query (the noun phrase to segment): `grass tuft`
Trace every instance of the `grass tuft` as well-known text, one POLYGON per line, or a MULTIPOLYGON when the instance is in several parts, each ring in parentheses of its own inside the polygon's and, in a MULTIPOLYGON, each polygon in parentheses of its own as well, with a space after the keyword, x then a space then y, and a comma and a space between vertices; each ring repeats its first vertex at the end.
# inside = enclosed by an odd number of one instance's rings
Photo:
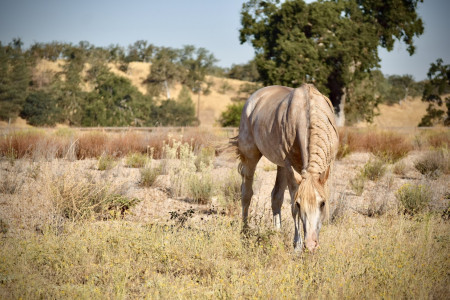
POLYGON ((156 180, 158 176, 162 174, 162 168, 161 166, 155 167, 146 166, 146 167, 140 169, 140 182, 139 180, 140 185, 145 187, 149 187, 153 186, 153 185, 156 180))
POLYGON ((137 168, 141 168, 145 166, 149 161, 149 157, 145 154, 137 153, 130 153, 125 159, 125 165, 126 167, 137 168))
POLYGON ((415 161, 414 167, 422 174, 430 178, 436 179, 438 177, 442 174, 450 174, 450 155, 448 149, 439 149, 437 150, 428 152, 424 155, 416 162, 415 161))
POLYGON ((400 203, 400 211, 406 214, 414 215, 423 211, 428 205, 431 200, 431 192, 427 187, 423 185, 412 184, 406 183, 396 192, 395 196, 400 203))

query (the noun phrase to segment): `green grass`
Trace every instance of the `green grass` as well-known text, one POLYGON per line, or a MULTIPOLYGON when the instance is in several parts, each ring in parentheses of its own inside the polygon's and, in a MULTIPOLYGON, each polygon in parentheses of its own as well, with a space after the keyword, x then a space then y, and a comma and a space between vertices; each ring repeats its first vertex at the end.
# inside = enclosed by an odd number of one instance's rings
POLYGON ((293 251, 289 234, 284 231, 276 233, 264 228, 259 233, 243 238, 240 233, 240 221, 226 217, 215 217, 198 225, 179 227, 121 221, 70 223, 66 224, 61 235, 47 228, 42 235, 24 232, 3 238, 0 250, 0 298, 26 299, 47 298, 82 298, 87 299, 124 298, 176 299, 259 298, 263 299, 332 298, 363 298, 367 299, 388 298, 446 298, 448 294, 450 237, 447 223, 437 216, 426 215, 421 219, 411 220, 398 216, 394 218, 384 217, 361 224, 345 217, 336 223, 324 226, 321 233, 321 247, 315 255, 304 253, 301 257, 293 251))

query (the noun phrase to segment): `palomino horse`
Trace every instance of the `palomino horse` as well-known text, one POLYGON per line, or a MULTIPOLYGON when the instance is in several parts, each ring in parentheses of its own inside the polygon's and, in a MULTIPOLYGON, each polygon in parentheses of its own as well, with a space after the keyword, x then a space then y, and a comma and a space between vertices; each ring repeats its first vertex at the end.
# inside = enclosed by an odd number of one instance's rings
POLYGON ((303 247, 303 242, 299 233, 300 219, 302 221, 306 247, 312 252, 318 246, 319 234, 322 221, 328 213, 328 204, 326 184, 338 147, 338 134, 335 122, 334 111, 329 99, 316 90, 314 86, 305 83, 300 87, 295 89, 281 86, 271 86, 260 89, 250 96, 243 109, 238 136, 231 140, 231 144, 236 147, 241 162, 239 169, 242 176, 241 194, 243 222, 246 227, 250 202, 253 194, 252 185, 255 168, 262 155, 278 166, 275 184, 271 196, 274 225, 278 230, 281 226, 281 208, 284 197, 284 190, 288 187, 291 199, 291 208, 295 226, 294 241, 294 248, 300 251, 303 247))

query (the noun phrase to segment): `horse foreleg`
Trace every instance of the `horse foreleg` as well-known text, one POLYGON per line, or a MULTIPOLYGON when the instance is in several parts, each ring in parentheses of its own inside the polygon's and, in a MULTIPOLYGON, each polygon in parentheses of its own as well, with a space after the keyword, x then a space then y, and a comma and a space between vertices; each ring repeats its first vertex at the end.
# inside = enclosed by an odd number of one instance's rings
POLYGON ((271 198, 272 203, 273 221, 275 229, 280 230, 281 228, 281 208, 283 203, 284 197, 284 192, 287 186, 286 174, 285 173, 285 168, 278 166, 277 169, 277 173, 276 178, 275 185, 272 191, 271 198))
POLYGON ((300 210, 298 206, 298 204, 293 204, 292 207, 292 214, 294 221, 295 230, 294 231, 294 240, 293 242, 295 251, 302 251, 303 247, 303 240, 300 233, 300 220, 301 222, 300 215, 300 210))

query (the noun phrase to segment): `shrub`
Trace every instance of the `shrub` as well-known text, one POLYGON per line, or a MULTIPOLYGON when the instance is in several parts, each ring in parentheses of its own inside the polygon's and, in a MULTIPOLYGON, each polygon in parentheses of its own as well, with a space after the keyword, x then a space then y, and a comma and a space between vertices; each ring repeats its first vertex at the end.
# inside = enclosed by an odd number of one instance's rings
POLYGON ((240 102, 242 103, 233 104, 229 105, 226 110, 222 113, 219 122, 223 127, 238 127, 239 125, 242 112, 245 102, 240 102))
POLYGON ((404 176, 406 173, 406 169, 407 169, 406 165, 404 161, 399 161, 401 162, 397 162, 393 167, 393 173, 395 174, 404 176))
POLYGON ((92 131, 94 132, 90 132, 82 134, 78 138, 78 142, 76 155, 78 159, 83 159, 88 158, 99 157, 105 152, 107 141, 107 135, 104 133, 96 131, 92 131))
POLYGON ((99 159, 97 165, 97 169, 100 170, 108 170, 113 168, 116 164, 114 157, 108 154, 102 154, 99 159))
POLYGON ((17 174, 15 170, 14 173, 11 173, 6 175, 2 175, 2 177, 0 180, 0 193, 7 194, 14 194, 18 192, 24 183, 22 179, 19 179, 18 172, 17 174))
POLYGON ((427 207, 428 204, 431 200, 431 194, 429 190, 426 186, 422 185, 418 185, 414 184, 414 185, 408 183, 403 185, 396 193, 395 195, 401 206, 399 210, 406 214, 413 215, 420 212, 427 207))
POLYGON ((139 153, 133 153, 129 155, 126 158, 125 166, 133 168, 141 168, 145 166, 148 163, 149 159, 147 155, 139 153))
POLYGON ((92 219, 103 219, 116 218, 124 215, 125 211, 138 202, 139 200, 135 198, 128 198, 121 193, 119 188, 114 188, 110 182, 104 182, 98 183, 89 178, 76 178, 74 174, 64 174, 55 178, 51 178, 48 183, 48 189, 51 200, 56 212, 61 216, 72 221, 76 221, 92 219))
POLYGON ((224 198, 225 206, 229 213, 236 213, 240 204, 241 196, 241 176, 235 171, 231 171, 222 183, 221 190, 223 194, 224 198))
POLYGON ((196 202, 200 204, 211 204, 211 199, 213 195, 214 189, 214 184, 212 178, 207 174, 202 174, 202 176, 198 176, 194 174, 194 175, 189 178, 189 194, 192 199, 196 202))
POLYGON ((361 169, 361 174, 363 177, 373 181, 377 181, 379 179, 385 174, 386 170, 386 166, 384 162, 380 159, 376 159, 374 160, 370 160, 364 165, 362 171, 361 169))
POLYGON ((146 187, 151 187, 154 183, 157 177, 162 174, 162 170, 161 166, 160 166, 152 168, 153 167, 145 167, 140 169, 140 174, 141 178, 140 181, 140 185, 146 187))
POLYGON ((366 179, 364 176, 361 176, 361 173, 354 178, 350 180, 350 186, 357 196, 361 196, 364 190, 364 187, 366 179))
POLYGON ((434 148, 439 148, 443 147, 450 148, 450 131, 448 130, 442 130, 437 131, 433 131, 429 133, 427 137, 427 141, 430 146, 434 148))
POLYGON ((210 166, 213 160, 215 152, 215 149, 211 147, 203 147, 197 155, 195 161, 196 171, 201 171, 210 166))
POLYGON ((426 176, 431 178, 435 178, 439 177, 442 173, 449 174, 450 172, 450 157, 448 149, 441 149, 429 152, 422 156, 413 166, 422 174, 426 176))

